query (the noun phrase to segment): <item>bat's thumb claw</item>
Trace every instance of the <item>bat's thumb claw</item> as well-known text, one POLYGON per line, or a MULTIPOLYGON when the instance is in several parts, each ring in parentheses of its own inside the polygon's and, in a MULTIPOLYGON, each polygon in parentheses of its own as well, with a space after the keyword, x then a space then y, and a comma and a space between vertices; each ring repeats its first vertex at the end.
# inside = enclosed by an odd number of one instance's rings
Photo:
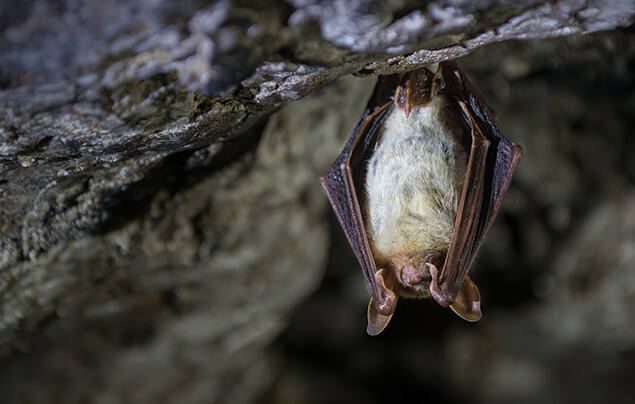
POLYGON ((440 283, 439 274, 438 268, 434 265, 426 262, 426 267, 427 267, 431 276, 431 281, 429 289, 430 293, 433 298, 440 306, 444 307, 448 307, 452 301, 452 297, 448 293, 446 289, 444 289, 440 283))
POLYGON ((478 288, 470 278, 466 276, 458 293, 454 301, 450 306, 450 307, 457 315, 465 320, 472 322, 475 322, 481 319, 482 315, 480 307, 480 294, 478 288))
POLYGON ((368 318, 367 333, 371 336, 375 336, 379 334, 386 328, 390 321, 392 317, 392 313, 388 315, 381 314, 377 309, 376 305, 372 297, 368 305, 367 318, 368 318))

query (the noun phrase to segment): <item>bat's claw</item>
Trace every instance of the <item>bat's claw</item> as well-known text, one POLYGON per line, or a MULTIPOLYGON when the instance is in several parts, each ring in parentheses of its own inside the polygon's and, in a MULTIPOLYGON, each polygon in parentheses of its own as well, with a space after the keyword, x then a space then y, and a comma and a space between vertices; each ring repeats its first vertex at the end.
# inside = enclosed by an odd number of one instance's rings
POLYGON ((431 281, 429 289, 430 293, 432 297, 440 306, 444 307, 448 307, 452 302, 453 298, 439 283, 439 270, 435 265, 430 263, 426 263, 426 267, 427 267, 430 273, 431 277, 431 281))

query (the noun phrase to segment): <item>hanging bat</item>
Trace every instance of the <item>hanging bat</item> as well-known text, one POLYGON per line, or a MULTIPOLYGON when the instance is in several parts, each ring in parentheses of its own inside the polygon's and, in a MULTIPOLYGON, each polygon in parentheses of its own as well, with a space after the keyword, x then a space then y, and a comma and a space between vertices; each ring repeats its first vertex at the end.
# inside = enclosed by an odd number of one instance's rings
POLYGON ((398 296, 409 298, 432 298, 443 307, 449 307, 464 320, 477 321, 481 318, 479 291, 468 274, 477 252, 501 205, 521 156, 521 149, 502 135, 493 122, 492 114, 481 100, 455 62, 442 62, 434 73, 424 68, 400 75, 380 76, 366 109, 340 155, 321 179, 322 185, 360 265, 371 293, 368 309, 367 334, 377 335, 386 328, 395 310, 398 296))

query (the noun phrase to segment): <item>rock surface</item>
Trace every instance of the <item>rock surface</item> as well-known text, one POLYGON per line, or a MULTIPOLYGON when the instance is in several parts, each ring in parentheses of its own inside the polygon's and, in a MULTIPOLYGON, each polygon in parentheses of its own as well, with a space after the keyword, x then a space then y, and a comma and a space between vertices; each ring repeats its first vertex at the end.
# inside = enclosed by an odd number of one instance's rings
MULTIPOLYGON (((613 212, 622 208, 612 194, 632 186, 634 166, 628 161, 627 112, 633 110, 632 84, 633 42, 629 32, 580 38, 577 34, 613 29, 631 23, 635 10, 631 1, 490 2, 438 1, 419 9, 410 1, 333 0, 176 2, 103 0, 98 2, 63 1, 5 1, 0 19, 0 356, 0 390, 3 402, 118 402, 253 402, 274 380, 277 370, 294 368, 268 347, 285 326, 292 310, 317 286, 327 259, 328 228, 317 177, 335 155, 357 118, 372 87, 372 78, 347 78, 325 85, 352 73, 364 75, 403 71, 428 63, 464 56, 487 44, 510 40, 574 35, 571 40, 522 42, 484 49, 464 61, 501 117, 501 128, 526 149, 526 156, 501 226, 491 232, 493 241, 483 255, 483 279, 500 279, 487 288, 494 305, 520 307, 533 295, 532 280, 547 291, 577 273, 575 256, 614 225, 630 226, 613 212), (519 267, 515 275, 500 275, 506 264, 519 267), (551 259, 561 263, 556 277, 551 259)), ((356 273, 349 300, 315 301, 321 304, 313 336, 355 342, 364 327, 350 328, 350 314, 366 296, 356 273)), ((446 339, 451 353, 473 345, 459 360, 448 361, 446 383, 469 386, 463 366, 475 369, 484 341, 464 331, 446 339)), ((553 328, 543 307, 525 309, 526 325, 492 319, 492 334, 525 333, 525 327, 553 328)), ((614 266, 629 265, 628 244, 606 243, 608 252, 624 244, 625 255, 614 254, 614 266)), ((576 332, 587 316, 572 316, 570 325, 551 332, 576 332)), ((483 400, 505 398, 498 388, 475 390, 483 400)), ((291 397, 281 376, 269 396, 291 397)), ((508 360, 522 345, 511 344, 500 351, 500 361, 508 360)), ((548 348, 541 356, 527 352, 531 360, 557 358, 548 348)), ((608 339, 628 351, 628 335, 608 339)), ((558 296, 544 306, 563 305, 568 297, 558 296)), ((602 315, 589 300, 588 316, 602 315)), ((630 295, 621 289, 611 307, 630 295)), ((331 252, 330 262, 348 262, 340 255, 331 252)), ((427 349, 420 354, 443 360, 427 349)), ((585 343, 585 333, 573 339, 585 343)), ((294 338, 294 325, 285 338, 294 338)))

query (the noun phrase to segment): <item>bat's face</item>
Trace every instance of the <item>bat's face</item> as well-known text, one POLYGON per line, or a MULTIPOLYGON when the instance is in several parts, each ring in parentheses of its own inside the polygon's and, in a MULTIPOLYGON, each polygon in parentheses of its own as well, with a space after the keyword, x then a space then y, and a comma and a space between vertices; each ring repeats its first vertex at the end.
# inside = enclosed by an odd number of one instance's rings
POLYGON ((362 268, 372 296, 368 310, 368 333, 375 336, 386 327, 395 309, 398 297, 422 298, 431 297, 442 306, 449 307, 466 320, 475 321, 481 317, 479 291, 467 275, 477 251, 500 206, 522 152, 498 131, 488 111, 474 94, 466 78, 454 62, 442 62, 435 74, 423 68, 406 74, 380 77, 366 112, 339 157, 321 180, 340 223, 362 268))
POLYGON ((388 270, 394 274, 395 278, 395 289, 397 294, 402 297, 409 298, 427 298, 431 297, 430 290, 430 286, 432 278, 429 268, 427 264, 431 263, 438 267, 442 267, 443 263, 444 255, 439 254, 432 256, 415 258, 403 263, 399 262, 391 263, 387 265, 388 270))

